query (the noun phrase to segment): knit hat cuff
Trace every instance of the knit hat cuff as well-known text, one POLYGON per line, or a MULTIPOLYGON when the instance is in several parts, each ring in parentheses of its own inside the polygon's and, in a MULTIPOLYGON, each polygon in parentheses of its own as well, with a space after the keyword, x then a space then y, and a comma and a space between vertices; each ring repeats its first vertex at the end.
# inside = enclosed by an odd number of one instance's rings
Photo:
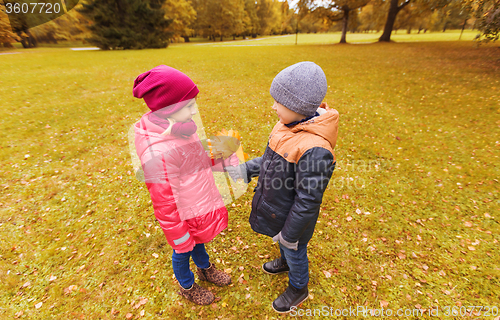
POLYGON ((180 101, 174 104, 165 106, 158 110, 162 110, 164 114, 166 114, 170 115, 182 109, 188 102, 187 100, 190 100, 196 97, 199 92, 199 90, 196 85, 193 85, 193 88, 188 92, 186 94, 183 98, 180 99, 180 101))
POLYGON ((277 81, 273 81, 270 89, 270 93, 274 100, 291 110, 302 115, 311 116, 315 114, 316 110, 319 106, 319 104, 311 103, 302 100, 296 96, 291 92, 285 88, 279 83, 277 81))

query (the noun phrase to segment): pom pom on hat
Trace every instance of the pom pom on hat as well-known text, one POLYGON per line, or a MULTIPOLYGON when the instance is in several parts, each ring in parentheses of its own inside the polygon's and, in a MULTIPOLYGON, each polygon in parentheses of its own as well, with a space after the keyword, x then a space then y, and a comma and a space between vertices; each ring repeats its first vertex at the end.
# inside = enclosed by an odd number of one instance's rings
POLYGON ((168 114, 172 114, 178 111, 184 107, 180 102, 195 98, 199 91, 196 85, 187 75, 171 67, 165 65, 161 65, 139 75, 134 81, 133 94, 135 98, 143 98, 150 110, 154 112, 166 108, 165 110, 168 114))

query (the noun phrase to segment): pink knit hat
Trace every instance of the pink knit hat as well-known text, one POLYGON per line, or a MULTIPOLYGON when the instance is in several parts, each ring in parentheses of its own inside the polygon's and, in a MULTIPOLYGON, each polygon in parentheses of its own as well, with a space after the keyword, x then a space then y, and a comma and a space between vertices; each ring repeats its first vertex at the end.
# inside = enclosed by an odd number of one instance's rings
POLYGON ((171 67, 165 65, 161 65, 139 75, 134 82, 133 95, 137 98, 143 98, 149 108, 152 112, 167 108, 165 110, 168 114, 172 114, 178 111, 184 107, 180 102, 195 98, 199 91, 196 85, 190 78, 183 73, 171 67))

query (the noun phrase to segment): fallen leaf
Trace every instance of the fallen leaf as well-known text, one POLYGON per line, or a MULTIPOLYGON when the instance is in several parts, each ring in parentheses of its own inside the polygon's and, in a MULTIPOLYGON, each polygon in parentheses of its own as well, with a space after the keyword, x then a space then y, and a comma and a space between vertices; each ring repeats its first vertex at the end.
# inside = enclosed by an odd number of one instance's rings
POLYGON ((68 294, 77 289, 77 286, 75 285, 70 285, 70 286, 64 289, 64 293, 67 294, 68 294))
POLYGON ((330 278, 331 277, 331 273, 328 271, 324 270, 321 272, 323 272, 326 278, 330 278))
POLYGON ((380 305, 382 308, 386 308, 387 307, 389 303, 387 301, 383 300, 380 301, 380 305))
POLYGON ((467 227, 472 227, 473 226, 472 222, 468 221, 467 221, 463 224, 467 227))
POLYGON ((133 314, 131 313, 127 313, 126 315, 126 319, 131 319, 133 316, 133 314))
POLYGON ((51 275, 49 279, 49 282, 56 280, 58 278, 55 276, 51 275))
POLYGON ((160 256, 156 253, 154 253, 151 255, 155 258, 158 258, 160 256))
POLYGON ((398 258, 402 260, 406 258, 406 255, 402 253, 399 253, 397 254, 398 258))
POLYGON ((35 307, 37 309, 41 308, 43 303, 41 302, 40 302, 36 304, 35 307))
POLYGON ((345 219, 348 221, 351 221, 352 219, 353 218, 349 216, 345 219))

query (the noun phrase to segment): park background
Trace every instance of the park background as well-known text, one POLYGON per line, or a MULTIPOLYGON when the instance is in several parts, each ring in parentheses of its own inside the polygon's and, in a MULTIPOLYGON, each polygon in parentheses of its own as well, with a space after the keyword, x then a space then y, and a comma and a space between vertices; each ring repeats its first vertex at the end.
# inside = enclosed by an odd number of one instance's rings
POLYGON ((0 279, 0 317, 28 319, 194 319, 287 318, 272 311, 271 303, 287 286, 287 275, 270 276, 261 272, 261 264, 277 256, 280 251, 271 239, 253 233, 248 223, 254 181, 250 183, 247 193, 228 206, 230 226, 207 247, 216 265, 232 275, 233 285, 221 289, 202 282, 221 299, 209 306, 196 306, 177 295, 176 282, 170 264, 172 250, 155 220, 147 188, 135 178, 130 158, 127 131, 148 110, 143 101, 132 97, 132 83, 137 75, 163 63, 187 73, 200 88, 198 105, 207 135, 234 128, 241 134, 244 151, 252 158, 263 154, 270 131, 278 119, 271 108, 270 84, 277 72, 294 63, 307 60, 317 62, 325 71, 329 87, 325 101, 340 112, 339 140, 335 149, 338 164, 324 198, 316 230, 309 247, 311 297, 301 307, 341 309, 363 305, 370 309, 438 309, 441 318, 448 307, 458 312, 455 318, 497 318, 500 266, 498 209, 500 105, 500 51, 498 44, 473 41, 481 31, 457 29, 444 32, 399 32, 390 34, 393 42, 378 42, 383 30, 346 34, 351 44, 338 44, 343 32, 328 32, 248 36, 246 40, 227 37, 221 42, 199 35, 187 43, 169 38, 169 48, 137 50, 71 50, 74 46, 87 49, 92 45, 74 39, 48 44, 38 40, 38 48, 22 48, 21 42, 0 52, 0 124, 0 279), (469 306, 488 306, 490 317, 480 314, 469 306))

